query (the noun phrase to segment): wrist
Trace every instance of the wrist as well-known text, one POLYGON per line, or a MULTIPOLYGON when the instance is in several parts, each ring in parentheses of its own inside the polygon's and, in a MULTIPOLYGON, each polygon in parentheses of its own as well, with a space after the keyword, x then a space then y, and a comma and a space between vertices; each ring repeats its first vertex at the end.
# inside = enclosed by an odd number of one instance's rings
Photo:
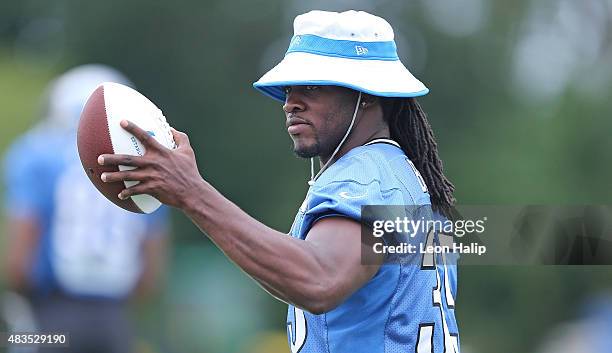
POLYGON ((186 192, 186 195, 182 199, 178 206, 178 208, 187 214, 192 214, 198 210, 202 208, 202 201, 209 185, 202 179, 186 192))

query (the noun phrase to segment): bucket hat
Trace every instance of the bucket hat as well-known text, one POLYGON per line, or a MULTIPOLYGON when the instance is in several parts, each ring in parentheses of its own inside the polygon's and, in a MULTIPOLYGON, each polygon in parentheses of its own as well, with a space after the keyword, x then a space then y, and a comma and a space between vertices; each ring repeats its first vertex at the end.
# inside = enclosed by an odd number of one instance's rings
POLYGON ((252 85, 263 93, 281 102, 285 101, 284 86, 295 85, 332 85, 345 87, 376 96, 389 97, 415 97, 424 95, 429 92, 426 86, 412 75, 398 58, 393 29, 383 18, 361 11, 350 11, 342 12, 313 11, 297 16, 294 21, 294 34, 283 60, 252 85))

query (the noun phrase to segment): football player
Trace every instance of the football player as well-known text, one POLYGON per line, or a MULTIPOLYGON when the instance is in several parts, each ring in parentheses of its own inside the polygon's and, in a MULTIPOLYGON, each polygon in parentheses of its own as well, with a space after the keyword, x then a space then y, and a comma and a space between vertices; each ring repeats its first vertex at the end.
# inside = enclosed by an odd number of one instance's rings
POLYGON ((163 268, 167 228, 167 208, 150 215, 138 215, 118 208, 100 194, 90 182, 81 165, 76 148, 76 129, 80 113, 89 94, 102 82, 111 81, 128 84, 127 79, 117 71, 107 66, 93 64, 75 67, 53 81, 47 93, 46 116, 40 123, 14 142, 7 153, 4 165, 6 195, 5 206, 8 222, 8 236, 5 257, 8 283, 11 289, 24 295, 30 300, 37 328, 42 333, 69 333, 70 345, 64 352, 97 352, 114 353, 131 351, 131 330, 126 311, 126 300, 136 294, 148 294, 157 284, 159 275, 163 268))
POLYGON ((434 136, 425 114, 414 97, 425 95, 429 90, 408 71, 398 58, 392 28, 384 19, 364 12, 349 11, 341 13, 313 11, 296 17, 294 24, 294 34, 284 59, 254 84, 255 88, 283 104, 287 131, 293 141, 295 154, 305 158, 319 157, 321 166, 316 176, 312 163, 310 187, 288 236, 253 219, 201 178, 186 134, 174 130, 177 149, 169 151, 132 123, 123 120, 122 126, 146 144, 147 152, 143 157, 105 155, 99 156, 99 163, 105 165, 132 165, 139 169, 101 175, 104 182, 135 180, 142 183, 121 191, 121 199, 144 193, 153 195, 166 204, 179 208, 214 241, 225 254, 272 295, 289 304, 287 326, 289 345, 293 353, 384 352, 459 352, 458 332, 454 312, 456 289, 456 268, 439 261, 428 261, 429 265, 384 264, 384 254, 365 264, 361 258, 361 207, 365 205, 429 205, 440 214, 448 215, 454 203, 453 186, 443 174, 434 136))

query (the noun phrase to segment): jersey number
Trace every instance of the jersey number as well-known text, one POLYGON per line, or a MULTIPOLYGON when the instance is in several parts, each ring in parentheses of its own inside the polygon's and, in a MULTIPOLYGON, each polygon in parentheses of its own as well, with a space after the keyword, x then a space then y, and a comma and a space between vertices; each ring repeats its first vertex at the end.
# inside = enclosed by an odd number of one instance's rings
POLYGON ((287 322, 287 326, 289 345, 292 353, 298 353, 301 349, 306 341, 307 333, 307 326, 304 311, 294 306, 289 309, 293 311, 293 317, 287 322))
MULTIPOLYGON (((433 306, 439 308, 441 317, 443 341, 444 341, 444 353, 459 353, 458 344, 458 340, 456 336, 451 336, 447 325, 442 304, 442 287, 440 271, 443 272, 446 303, 447 307, 454 308, 454 299, 450 289, 445 255, 442 252, 442 266, 438 266, 436 262, 436 255, 432 252, 425 252, 423 255, 422 270, 434 270, 436 273, 436 287, 432 289, 433 306)), ((434 353, 434 335, 435 323, 424 323, 419 325, 418 340, 417 339, 416 353, 434 353)), ((434 245, 434 228, 428 232, 426 239, 426 249, 434 245)), ((441 243, 453 242, 452 236, 439 233, 438 237, 441 243)))

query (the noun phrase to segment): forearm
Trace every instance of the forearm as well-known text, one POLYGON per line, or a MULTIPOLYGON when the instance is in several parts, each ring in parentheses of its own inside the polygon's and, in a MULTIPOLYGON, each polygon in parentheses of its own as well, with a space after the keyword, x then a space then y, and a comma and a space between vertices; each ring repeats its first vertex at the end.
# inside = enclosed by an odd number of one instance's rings
POLYGON ((325 274, 329 272, 317 257, 312 244, 292 237, 272 229, 251 217, 223 196, 207 183, 203 181, 197 192, 193 192, 185 203, 183 210, 201 230, 207 234, 211 239, 229 258, 273 295, 282 300, 306 308, 318 305, 317 300, 326 289, 325 274))
POLYGON ((164 227, 160 230, 156 230, 146 234, 146 239, 143 243, 141 249, 143 265, 142 268, 143 269, 134 292, 134 296, 141 301, 146 299, 153 298, 162 287, 165 280, 165 271, 168 254, 167 250, 168 246, 167 244, 169 236, 164 227))
POLYGON ((6 272, 7 284, 11 289, 19 292, 26 293, 30 288, 28 277, 33 262, 34 250, 39 240, 40 233, 37 219, 33 218, 9 218, 7 230, 8 237, 6 251, 4 255, 4 268, 6 272))

